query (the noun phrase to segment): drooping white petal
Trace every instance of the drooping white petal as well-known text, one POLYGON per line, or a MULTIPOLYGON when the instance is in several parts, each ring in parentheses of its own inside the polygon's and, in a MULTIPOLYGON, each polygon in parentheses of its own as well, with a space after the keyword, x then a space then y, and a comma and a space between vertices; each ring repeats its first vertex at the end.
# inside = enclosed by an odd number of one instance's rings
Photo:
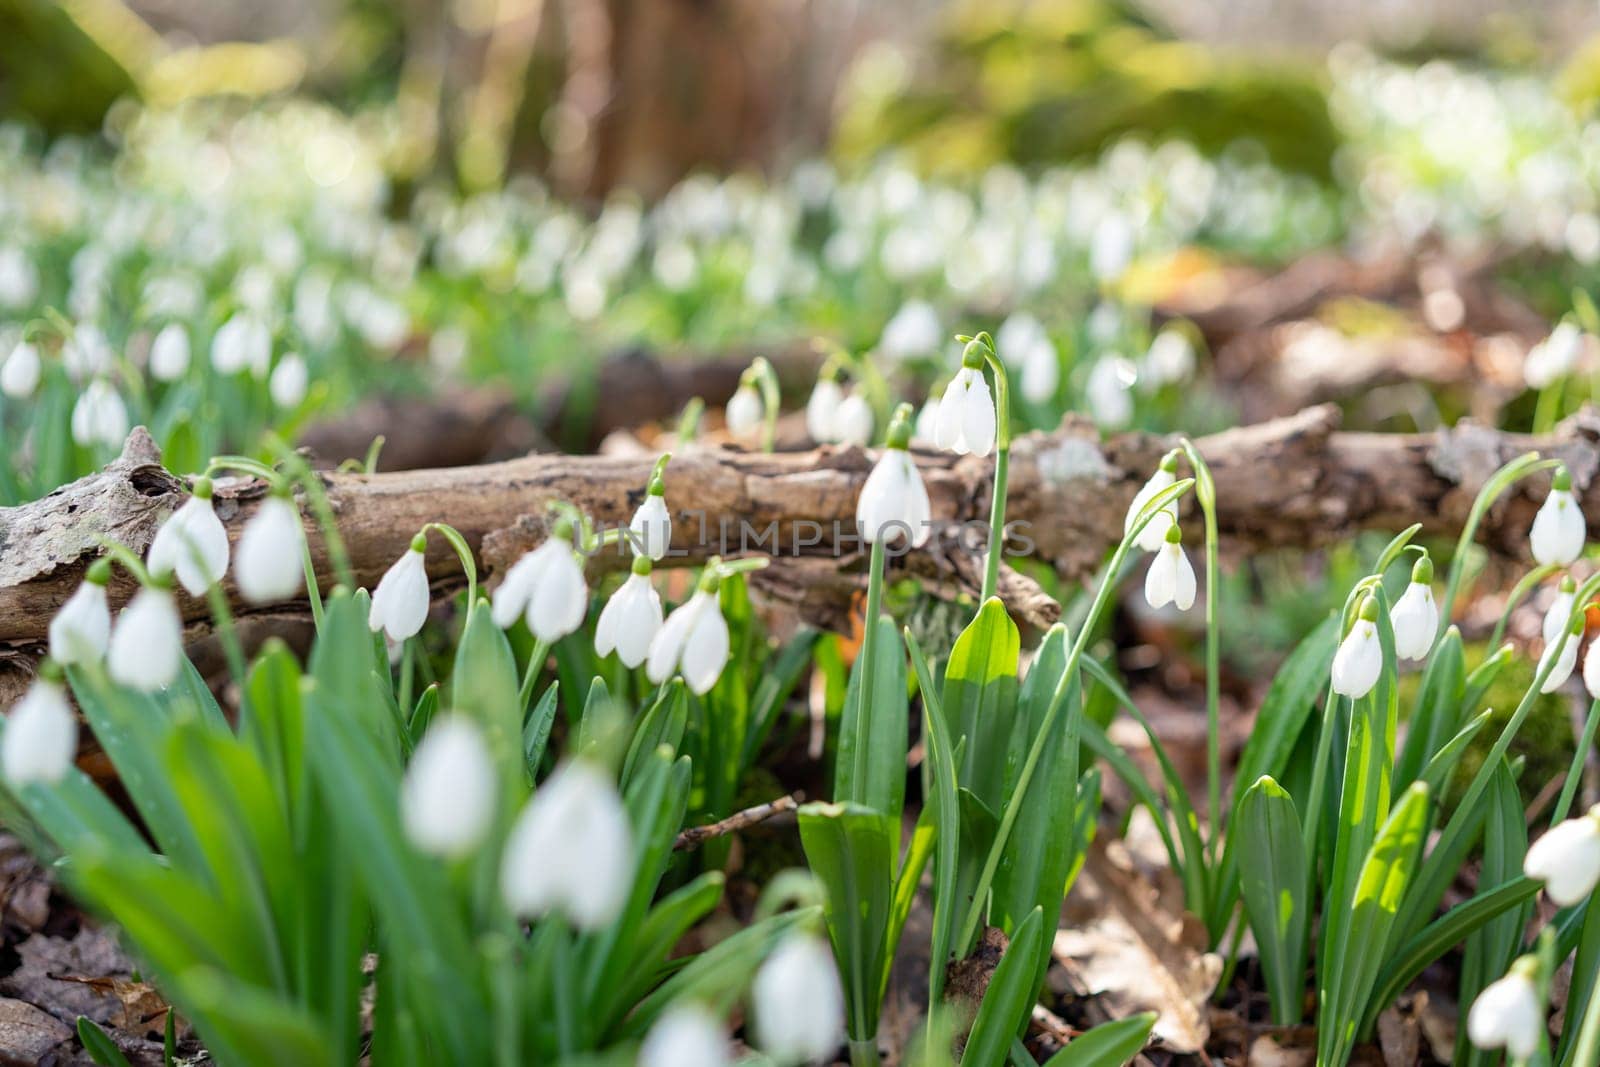
MULTIPOLYGON (((1132 531, 1147 503, 1162 491, 1176 483, 1175 473, 1159 467, 1156 472, 1136 494, 1125 517, 1124 534, 1132 531)), ((1146 552, 1156 552, 1165 542, 1167 530, 1176 519, 1176 504, 1170 504, 1154 515, 1141 531, 1136 541, 1137 546, 1146 552)))
POLYGON ((159 575, 176 574, 181 585, 193 596, 200 597, 226 573, 230 550, 226 531, 209 498, 191 496, 161 527, 152 541, 147 559, 151 573, 159 575))
POLYGON ((930 397, 919 410, 914 425, 913 436, 915 440, 930 444, 936 444, 940 402, 938 398, 930 397))
POLYGON ((963 402, 962 425, 962 437, 966 452, 982 457, 988 455, 994 447, 996 432, 996 411, 990 391, 981 371, 974 370, 963 402))
POLYGON ((1358 619, 1351 631, 1340 644, 1332 665, 1332 686, 1336 693, 1355 699, 1365 696, 1376 684, 1383 665, 1382 651, 1375 624, 1365 619, 1358 619))
POLYGON ((1025 399, 1036 404, 1045 404, 1054 398, 1059 385, 1060 375, 1060 362, 1057 347, 1046 337, 1041 337, 1026 350, 1021 369, 1020 390, 1025 399))
POLYGON ((914 547, 920 547, 930 537, 930 508, 925 486, 912 458, 906 450, 891 448, 885 450, 864 484, 857 505, 857 520, 861 535, 869 544, 882 540, 889 544, 905 538, 914 547))
POLYGON ((1600 639, 1591 642, 1583 663, 1583 679, 1585 687, 1592 699, 1600 700, 1600 650, 1600 639))
POLYGON ((491 609, 492 619, 497 627, 505 630, 526 612, 532 593, 545 566, 559 549, 556 538, 550 538, 533 551, 526 553, 509 569, 493 596, 491 609))
POLYGON ((294 409, 304 400, 308 390, 309 372, 304 359, 296 353, 288 353, 281 358, 273 369, 269 379, 269 393, 275 405, 281 409, 294 409))
POLYGON ((587 761, 577 760, 562 766, 544 783, 518 817, 507 838, 501 869, 501 894, 508 907, 518 918, 531 918, 559 909, 576 927, 593 931, 613 922, 631 890, 634 862, 632 834, 627 813, 609 777, 587 761))
POLYGON ((1543 671, 1548 663, 1554 663, 1541 688, 1541 693, 1551 693, 1560 688, 1570 677, 1576 665, 1580 636, 1574 635, 1567 639, 1563 645, 1559 642, 1546 645, 1536 670, 1543 671), (1556 652, 1559 646, 1561 650, 1558 657, 1556 652))
POLYGON ((1391 622, 1394 632, 1396 653, 1399 659, 1422 660, 1432 648, 1438 625, 1438 612, 1430 585, 1420 582, 1411 582, 1391 611, 1391 622))
POLYGON ((109 674, 119 683, 141 691, 152 692, 171 684, 178 676, 183 659, 182 624, 172 595, 165 590, 146 588, 136 594, 118 617, 112 631, 107 658, 109 674))
POLYGON ((189 367, 191 356, 189 337, 183 326, 177 323, 169 323, 156 334, 151 346, 148 365, 151 376, 159 381, 168 382, 174 381, 183 376, 189 367))
POLYGON ((971 380, 976 372, 970 368, 962 367, 947 386, 939 404, 936 428, 936 442, 940 449, 965 453, 969 450, 964 439, 965 419, 965 403, 971 380))
POLYGON ((789 936, 760 967, 752 984, 752 1002, 759 1047, 778 1062, 820 1062, 836 1052, 844 1037, 844 1012, 842 991, 832 953, 825 941, 807 933, 789 936))
POLYGON ((583 623, 588 608, 588 592, 582 569, 569 545, 557 538, 563 550, 553 553, 533 586, 526 614, 529 628, 540 640, 552 643, 573 632, 583 623))
POLYGON ((835 413, 833 431, 833 441, 863 447, 871 442, 874 426, 872 407, 859 391, 852 391, 840 402, 835 413))
POLYGON ((496 789, 495 769, 481 728, 465 716, 453 715, 436 720, 427 730, 409 762, 401 784, 399 801, 402 825, 409 840, 422 852, 443 857, 458 857, 472 850, 483 839, 494 817, 496 789))
POLYGON ((1530 533, 1530 545, 1534 558, 1542 565, 1568 566, 1582 554, 1586 535, 1586 523, 1582 512, 1571 491, 1552 489, 1535 517, 1530 533))
POLYGON ((646 675, 651 682, 658 685, 666 681, 678 668, 685 644, 700 612, 707 609, 710 594, 697 591, 688 601, 682 604, 671 613, 650 643, 646 665, 646 675))
POLYGON ((720 1022, 703 1008, 692 1004, 672 1007, 652 1026, 641 1047, 637 1067, 726 1067, 729 1063, 729 1042, 720 1022))
POLYGON ((838 440, 836 416, 843 399, 843 391, 837 382, 831 379, 819 379, 807 403, 805 414, 807 431, 812 440, 822 444, 838 440))
POLYGON ((670 513, 662 494, 647 493, 644 501, 634 513, 629 526, 634 550, 657 562, 664 557, 670 545, 672 524, 670 513))
POLYGON ((1560 822, 1534 842, 1527 851, 1523 867, 1526 877, 1545 882, 1545 890, 1552 902, 1563 907, 1574 905, 1586 898, 1600 880, 1600 820, 1593 812, 1560 822))
POLYGON ((32 396, 41 378, 42 364, 37 348, 29 342, 20 342, 11 351, 0 370, 0 392, 15 399, 24 399, 32 396))
POLYGON ((99 445, 115 447, 122 443, 128 432, 128 417, 125 404, 115 389, 104 379, 96 378, 87 385, 76 401, 71 418, 71 430, 74 442, 83 447, 99 445))
POLYGON ((1553 644, 1568 627, 1575 601, 1575 592, 1559 588, 1543 618, 1543 639, 1546 644, 1553 644))
POLYGON ((728 628, 717 601, 712 594, 707 593, 708 603, 697 615, 690 629, 683 648, 681 660, 681 671, 690 689, 698 695, 703 695, 713 687, 720 676, 729 658, 730 640, 728 628))
POLYGON ((64 666, 97 662, 105 655, 109 642, 111 622, 105 587, 90 581, 83 581, 52 618, 49 629, 49 647, 51 657, 64 666))
POLYGON ((648 576, 635 573, 613 595, 604 608, 597 623, 595 646, 597 656, 604 656, 616 651, 621 662, 629 668, 635 668, 645 661, 651 644, 663 621, 660 600, 648 576))
POLYGON ((73 766, 77 746, 78 726, 63 689, 57 682, 40 679, 34 683, 6 716, 4 734, 0 744, 0 766, 8 783, 15 787, 37 782, 48 784, 59 781, 73 766))
POLYGON ((371 631, 383 630, 393 641, 402 642, 418 633, 426 619, 431 599, 423 552, 409 549, 394 563, 380 580, 372 595, 368 621, 371 631))
POLYGON ((304 533, 299 513, 292 501, 273 494, 264 500, 242 531, 235 564, 235 580, 244 599, 253 604, 269 603, 289 598, 301 589, 304 578, 304 533))
POLYGON ((1535 1054, 1546 1027, 1544 1011, 1533 983, 1525 974, 1515 971, 1485 987, 1473 1004, 1467 1022, 1469 1039, 1477 1048, 1487 1050, 1504 1048, 1516 1059, 1524 1061, 1535 1054))

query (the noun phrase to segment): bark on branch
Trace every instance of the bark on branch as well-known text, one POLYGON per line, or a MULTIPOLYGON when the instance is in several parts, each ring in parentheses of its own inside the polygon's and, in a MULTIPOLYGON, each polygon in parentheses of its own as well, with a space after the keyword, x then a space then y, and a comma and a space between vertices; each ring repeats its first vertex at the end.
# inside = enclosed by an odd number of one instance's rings
MULTIPOLYGON (((1339 433, 1337 408, 1322 405, 1282 419, 1212 435, 1197 442, 1216 475, 1221 533, 1232 547, 1308 546, 1340 539, 1362 528, 1396 530, 1419 520, 1430 532, 1456 533, 1479 487, 1502 462, 1531 448, 1566 460, 1591 524, 1600 523, 1600 413, 1586 410, 1541 439, 1466 424, 1434 435, 1339 433)), ((359 583, 374 584, 424 522, 445 521, 458 527, 493 575, 541 540, 548 503, 567 500, 605 525, 625 524, 644 493, 651 458, 539 455, 479 466, 391 473, 323 475, 359 583)), ((802 560, 796 598, 849 596, 853 582, 823 580, 842 571, 836 560, 856 554, 853 509, 873 458, 856 447, 771 455, 710 448, 687 451, 673 459, 666 482, 675 520, 670 565, 698 564, 713 554, 768 551, 802 560)), ((163 469, 148 436, 138 429, 118 461, 27 506, 0 509, 0 645, 32 656, 45 638, 49 618, 77 585, 105 535, 143 552, 161 521, 186 498, 184 483, 163 469)), ((1126 506, 1172 441, 1138 433, 1102 440, 1087 422, 1070 418, 1055 432, 1025 435, 1014 443, 1008 512, 1015 550, 1025 549, 1069 581, 1091 575, 1120 536, 1126 506)), ((973 544, 987 518, 990 463, 976 458, 918 452, 936 520, 960 525, 906 562, 910 573, 939 572, 938 559, 951 560, 954 581, 974 572, 956 529, 973 544)), ((1548 483, 1538 477, 1509 494, 1484 520, 1480 540, 1505 554, 1525 555, 1527 528, 1548 483)), ((217 510, 235 539, 261 498, 262 486, 246 483, 218 487, 217 510)), ((429 573, 443 586, 459 583, 460 565, 441 541, 430 546, 429 573)), ((312 553, 326 588, 333 576, 321 535, 308 525, 312 553)), ((1030 583, 1018 576, 1008 587, 1012 603, 1026 617, 1030 583)), ((591 561, 591 575, 626 565, 621 553, 606 551, 591 561)), ((185 618, 203 619, 205 604, 184 599, 185 618)), ((111 590, 116 604, 132 591, 120 574, 111 590)))

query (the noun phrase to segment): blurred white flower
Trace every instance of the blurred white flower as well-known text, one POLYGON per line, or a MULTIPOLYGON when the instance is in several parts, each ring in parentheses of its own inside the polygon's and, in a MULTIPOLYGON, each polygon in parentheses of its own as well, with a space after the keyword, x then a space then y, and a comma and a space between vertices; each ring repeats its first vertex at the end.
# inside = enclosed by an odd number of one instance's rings
POLYGON ((51 658, 64 666, 69 666, 97 662, 106 654, 111 630, 111 621, 106 590, 107 568, 96 566, 91 568, 85 579, 52 618, 49 628, 49 649, 51 658))
POLYGON ((556 530, 537 548, 527 553, 510 568, 493 599, 492 615, 496 624, 502 628, 510 627, 519 615, 525 616, 528 627, 540 641, 552 643, 578 629, 587 615, 588 591, 581 562, 572 544, 568 527, 559 523, 556 530))
POLYGON ((182 623, 173 594, 161 588, 145 587, 137 593, 119 615, 113 628, 107 655, 108 670, 113 680, 136 690, 153 692, 171 684, 178 677, 183 661, 182 623))
POLYGON ((300 591, 304 578, 304 534, 300 516, 293 502, 285 497, 275 494, 264 499, 255 514, 245 525, 239 540, 235 569, 235 579, 242 597, 251 604, 263 604, 287 599, 300 591))
POLYGON ((689 599, 674 610, 651 640, 647 654, 646 675, 653 684, 662 684, 675 672, 681 673, 689 688, 699 696, 708 692, 720 677, 730 655, 730 636, 715 589, 703 584, 689 599))
POLYGON ((189 337, 183 326, 177 323, 169 323, 158 332, 152 342, 149 356, 148 369, 154 379, 164 382, 172 382, 182 377, 188 369, 191 356, 189 337))
POLYGON ((922 300, 909 300, 900 308, 885 326, 877 347, 882 356, 892 361, 898 361, 935 355, 940 347, 943 335, 938 315, 933 306, 922 300))
POLYGON ((760 431, 765 417, 763 400, 760 393, 753 383, 743 382, 725 406, 725 420, 729 432, 735 436, 748 437, 760 431))
POLYGON ((1135 235, 1132 225, 1126 217, 1119 213, 1114 212, 1105 215, 1096 226, 1092 236, 1090 254, 1090 269, 1095 278, 1102 281, 1115 281, 1125 272, 1133 258, 1135 235))
POLYGON ((1126 426, 1133 416, 1132 386, 1137 379, 1137 369, 1127 360, 1115 354, 1099 358, 1091 367, 1085 389, 1090 414, 1100 426, 1111 429, 1118 429, 1126 426))
POLYGON ((1600 880, 1600 805, 1585 814, 1565 820, 1550 829, 1530 846, 1526 854, 1523 867, 1525 876, 1545 883, 1545 891, 1551 901, 1561 907, 1573 906, 1587 897, 1600 880))
POLYGON ((905 448, 887 447, 883 452, 864 484, 858 500, 856 514, 861 537, 869 543, 907 541, 914 548, 924 545, 931 535, 931 505, 919 471, 905 448))
POLYGON ((839 409, 844 397, 844 391, 835 379, 828 377, 818 380, 807 402, 805 416, 808 435, 817 443, 829 443, 838 440, 839 435, 837 426, 839 409))
POLYGON ((64 341, 60 353, 64 369, 73 380, 78 381, 108 372, 115 361, 113 350, 103 331, 93 323, 80 323, 74 327, 71 333, 64 341))
POLYGON ((247 370, 259 377, 266 375, 271 362, 272 342, 271 334, 265 323, 250 313, 241 311, 234 314, 219 327, 212 340, 210 357, 213 368, 220 374, 229 375, 247 370))
POLYGON ((1467 1022, 1468 1035, 1473 1045, 1482 1050, 1505 1049, 1515 1061, 1524 1061, 1533 1056, 1546 1032, 1545 1012, 1532 978, 1521 969, 1514 968, 1511 972, 1484 988, 1472 1005, 1467 1022))
POLYGON ((121 396, 104 378, 93 379, 79 396, 74 406, 71 418, 71 430, 74 441, 81 447, 89 448, 100 445, 116 448, 121 446, 129 431, 128 414, 121 396))
POLYGON ((189 500, 166 519, 151 542, 146 563, 155 576, 176 575, 179 582, 192 596, 201 597, 211 585, 221 580, 227 569, 230 549, 226 530, 213 507, 211 481, 200 477, 189 500))
POLYGON ((695 1004, 673 1006, 665 1012, 650 1029, 640 1050, 637 1067, 726 1067, 730 1063, 728 1038, 720 1022, 705 1009, 695 1004))
POLYGON ((27 308, 37 297, 39 286, 38 272, 24 250, 13 244, 0 246, 0 308, 15 311, 27 308))
POLYGON ((480 727, 463 715, 451 715, 434 721, 424 734, 407 767, 401 784, 399 801, 402 825, 409 841, 424 853, 453 859, 467 854, 483 839, 493 820, 497 787, 496 771, 480 727))
POLYGON ((1530 349, 1524 363, 1524 376, 1529 389, 1543 389, 1572 373, 1583 350, 1584 338, 1582 330, 1573 323, 1564 321, 1556 326, 1550 335, 1530 349))
POLYGON ((304 360, 299 354, 290 352, 281 357, 272 371, 269 381, 269 393, 274 404, 280 409, 289 410, 298 407, 305 398, 308 387, 308 369, 304 360))
POLYGON ((0 766, 9 785, 19 787, 33 783, 53 784, 63 778, 73 767, 77 746, 78 728, 76 719, 60 683, 42 676, 34 682, 6 716, 3 737, 0 741, 0 766))
POLYGON ((1145 356, 1142 382, 1154 390, 1169 384, 1182 384, 1192 378, 1195 368, 1195 354, 1193 346, 1186 332, 1174 327, 1169 327, 1159 332, 1153 340, 1145 356))
POLYGON ((15 399, 25 399, 32 396, 40 381, 42 366, 37 347, 28 342, 19 342, 10 352, 0 370, 0 392, 15 399))
POLYGON ((561 913, 579 929, 598 930, 613 922, 626 902, 631 886, 635 864, 629 816, 610 778, 590 762, 579 758, 557 769, 537 790, 512 827, 504 848, 500 884, 502 897, 513 914, 527 920, 554 911, 561 913))
POLYGON ((812 934, 794 934, 786 938, 761 965, 752 984, 752 1005, 759 1048, 768 1055, 783 1063, 817 1063, 836 1053, 845 1036, 843 994, 832 952, 826 942, 812 934))
POLYGON ((874 426, 874 415, 870 404, 858 388, 848 392, 840 403, 835 414, 834 426, 835 440, 842 444, 864 447, 871 443, 874 426))

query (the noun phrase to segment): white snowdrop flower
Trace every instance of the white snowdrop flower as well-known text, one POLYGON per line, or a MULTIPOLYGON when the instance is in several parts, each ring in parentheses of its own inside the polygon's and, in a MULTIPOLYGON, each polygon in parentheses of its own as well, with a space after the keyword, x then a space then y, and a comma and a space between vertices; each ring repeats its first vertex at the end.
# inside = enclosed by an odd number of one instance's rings
POLYGON ((680 673, 691 690, 701 696, 714 687, 730 656, 730 639, 727 624, 721 613, 714 573, 708 570, 695 593, 671 613, 649 643, 645 674, 653 684, 662 684, 675 672, 680 673))
POLYGON ((1468 1035, 1473 1045, 1482 1050, 1505 1049, 1514 1060, 1522 1061, 1533 1056, 1546 1032, 1545 1013, 1532 972, 1537 965, 1528 966, 1519 961, 1505 976, 1485 987, 1472 1005, 1467 1022, 1468 1035))
POLYGON ((60 354, 63 366, 71 378, 76 381, 106 373, 114 362, 114 355, 109 341, 102 330, 93 323, 81 323, 73 328, 72 332, 63 343, 60 354))
POLYGON ((1583 550, 1586 536, 1586 520, 1571 490, 1571 478, 1566 466, 1556 469, 1551 490, 1536 516, 1530 531, 1530 547, 1535 560, 1542 565, 1568 566, 1577 559, 1583 550))
POLYGON ((1196 360, 1194 347, 1188 335, 1181 329, 1170 327, 1160 331, 1153 340, 1145 356, 1143 381, 1153 390, 1169 384, 1180 384, 1187 381, 1193 376, 1196 360))
POLYGON ((641 554, 657 562, 665 556, 670 546, 672 529, 671 514, 664 501, 664 467, 671 455, 666 455, 659 460, 652 473, 645 499, 630 519, 629 530, 631 544, 635 553, 641 554))
POLYGON ((1027 400, 1036 404, 1044 404, 1054 398, 1060 382, 1060 363, 1058 351, 1048 337, 1041 337, 1025 350, 1022 362, 1020 382, 1020 391, 1027 400))
POLYGON ((409 841, 422 852, 447 859, 466 855, 485 837, 495 814, 496 772, 481 728, 464 715, 450 715, 431 724, 413 754, 401 783, 399 802, 402 825, 409 841))
POLYGON ((884 357, 895 362, 934 355, 940 347, 943 334, 938 315, 932 305, 922 300, 909 300, 900 308, 884 327, 877 348, 884 357))
POLYGON ((129 421, 126 406, 115 388, 103 378, 96 378, 90 382, 77 399, 71 415, 71 431, 74 442, 82 447, 89 448, 100 445, 116 448, 122 444, 129 430, 129 421))
POLYGON ((408 549, 383 575, 372 595, 368 621, 370 629, 376 634, 381 628, 392 641, 402 642, 418 633, 426 619, 431 600, 429 583, 425 568, 426 537, 419 532, 412 540, 408 549))
POLYGON ((49 628, 49 649, 51 658, 64 666, 69 666, 97 662, 106 654, 111 632, 111 619, 107 599, 106 587, 110 571, 109 563, 103 559, 90 566, 84 580, 52 618, 49 628))
POLYGON ((1541 656, 1537 670, 1543 671, 1548 663, 1551 667, 1540 690, 1544 693, 1552 693, 1565 684, 1575 668, 1584 625, 1584 617, 1581 613, 1573 625, 1565 642, 1561 642, 1559 633, 1556 641, 1547 643, 1541 656))
POLYGON ((720 1022, 704 1008, 696 1004, 674 1006, 666 1011, 650 1029, 640 1049, 637 1067, 726 1067, 730 1063, 728 1038, 720 1022))
POLYGON ((24 250, 12 244, 0 246, 0 306, 10 310, 19 310, 31 305, 37 296, 39 287, 38 272, 24 250))
POLYGON ((1144 588, 1145 598, 1152 609, 1159 609, 1171 602, 1179 611, 1188 611, 1193 605, 1196 594, 1196 577, 1191 564, 1181 545, 1181 531, 1176 523, 1170 523, 1167 528, 1163 545, 1157 551, 1147 570, 1144 588))
POLYGON ((1545 644, 1553 644, 1568 627, 1575 602, 1576 584, 1570 575, 1564 575, 1559 585, 1558 590, 1543 618, 1542 634, 1545 644))
POLYGON ((1128 360, 1116 355, 1108 355, 1096 361, 1091 368, 1085 387, 1085 395, 1091 415, 1100 426, 1113 429, 1125 427, 1133 416, 1132 387, 1137 379, 1137 370, 1128 360))
POLYGON ((1527 385, 1532 389, 1543 389, 1570 375, 1575 368, 1583 347, 1584 337, 1580 327, 1569 321, 1563 321, 1555 327, 1551 334, 1532 348, 1525 357, 1524 374, 1527 385))
POLYGON ((147 368, 154 379, 164 382, 172 382, 182 377, 189 367, 191 352, 188 334, 180 323, 169 323, 158 332, 152 342, 147 368))
MULTIPOLYGON (((1124 534, 1131 533, 1148 503, 1159 494, 1176 483, 1177 453, 1175 449, 1164 456, 1157 470, 1133 498, 1125 517, 1124 534)), ((1168 529, 1177 521, 1177 504, 1174 500, 1155 514, 1139 533, 1135 543, 1142 551, 1157 552, 1165 543, 1168 529)))
POLYGON ((17 344, 8 355, 0 372, 0 392, 15 399, 24 399, 32 396, 41 379, 42 365, 37 346, 25 341, 17 344))
POLYGON ((182 624, 173 595, 162 587, 145 587, 137 593, 119 615, 113 628, 107 655, 108 670, 114 680, 131 688, 145 692, 154 692, 172 683, 178 677, 183 659, 182 624))
POLYGON ((213 487, 210 478, 202 477, 196 480, 191 497, 162 524, 151 543, 147 556, 147 563, 152 574, 159 576, 176 574, 179 582, 192 596, 200 597, 227 572, 230 548, 226 530, 216 514, 212 502, 213 487))
POLYGON ((777 1061, 815 1063, 833 1055, 844 1040, 844 1007, 842 990, 832 952, 826 942, 813 934, 794 934, 785 939, 760 967, 752 983, 752 1004, 759 1048, 777 1061))
POLYGON ((625 667, 634 668, 645 662, 653 641, 663 625, 663 611, 659 596, 649 579, 651 568, 648 556, 635 557, 630 576, 605 605, 597 621, 595 635, 595 653, 603 658, 614 650, 625 667))
POLYGON ((250 313, 241 311, 234 314, 219 327, 212 340, 210 357, 213 368, 220 374, 235 374, 247 370, 258 376, 265 376, 270 365, 272 343, 271 334, 265 323, 250 313))
POLYGON ((1095 278, 1101 281, 1114 281, 1126 271, 1133 258, 1135 234, 1131 223, 1123 214, 1112 212, 1103 216, 1093 231, 1090 249, 1090 269, 1095 278))
POLYGON ((931 535, 931 505, 919 471, 906 448, 908 443, 907 406, 903 405, 890 429, 887 446, 863 485, 857 504, 856 517, 861 535, 868 543, 906 541, 913 548, 922 547, 931 535))
POLYGON ((1585 687, 1593 700, 1600 700, 1600 639, 1591 642, 1584 659, 1582 675, 1585 687))
POLYGON ((578 629, 586 617, 588 605, 588 590, 580 560, 572 545, 572 523, 562 518, 543 544, 525 555, 509 569, 493 600, 492 617, 501 629, 511 626, 519 615, 524 616, 529 628, 539 640, 552 643, 578 629))
POLYGON ((236 583, 243 598, 253 604, 265 604, 290 598, 301 589, 304 578, 304 533, 299 513, 291 499, 274 493, 263 500, 255 514, 245 525, 239 541, 234 570, 236 583))
POLYGON ((996 432, 996 406, 982 371, 982 364, 980 356, 976 367, 965 357, 963 365, 946 389, 940 404, 937 428, 937 442, 940 448, 961 454, 988 455, 994 447, 996 432))
POLYGON ((1566 907, 1579 903, 1593 891, 1600 878, 1600 804, 1585 814, 1565 820, 1553 827, 1530 846, 1526 854, 1523 867, 1525 876, 1545 883, 1545 892, 1556 905, 1566 907))
POLYGON ((597 766, 579 758, 558 769, 538 790, 513 824, 505 845, 500 884, 503 901, 517 918, 530 919, 556 910, 580 929, 593 930, 605 927, 619 915, 631 888, 635 862, 629 818, 612 782, 597 766))
POLYGON ((765 415, 761 394, 755 384, 748 380, 743 380, 725 408, 725 420, 729 432, 737 436, 752 436, 761 430, 765 415))
POLYGON ((1353 700, 1362 698, 1375 686, 1383 666, 1383 654, 1376 627, 1378 607, 1376 599, 1369 594, 1363 601, 1357 620, 1349 633, 1342 641, 1333 660, 1331 672, 1334 691, 1353 700))
POLYGON ((1096 346, 1104 347, 1115 341, 1122 329, 1122 312, 1116 304, 1103 300, 1092 309, 1086 323, 1086 328, 1089 339, 1096 346))
POLYGON ((838 406, 834 422, 834 440, 842 444, 864 447, 871 442, 874 426, 874 416, 871 406, 858 388, 848 392, 838 406))
POLYGON ((1423 660, 1432 648, 1439 624, 1439 615, 1431 587, 1433 572, 1431 559, 1425 555, 1414 565, 1410 584, 1391 609, 1390 619, 1394 634, 1396 652, 1398 659, 1423 660))
POLYGON ((942 394, 936 392, 925 402, 916 415, 913 433, 913 439, 932 445, 936 444, 940 401, 942 394))
POLYGON ((279 359, 269 378, 269 394, 273 402, 278 408, 286 410, 297 408, 306 397, 308 386, 308 369, 304 359, 298 353, 288 353, 279 359))
POLYGON ((808 435, 817 443, 828 443, 838 440, 837 423, 838 411, 844 397, 844 391, 833 377, 820 377, 807 402, 805 416, 808 435))
POLYGON ((1047 333, 1042 323, 1032 314, 1022 309, 1011 313, 997 329, 995 335, 995 350, 1008 367, 1015 369, 1024 365, 1027 352, 1042 339, 1048 340, 1047 333))
POLYGON ((52 784, 62 779, 73 766, 77 747, 78 725, 62 686, 55 676, 54 668, 47 668, 5 717, 4 739, 0 739, 0 766, 8 783, 15 788, 33 783, 52 784))

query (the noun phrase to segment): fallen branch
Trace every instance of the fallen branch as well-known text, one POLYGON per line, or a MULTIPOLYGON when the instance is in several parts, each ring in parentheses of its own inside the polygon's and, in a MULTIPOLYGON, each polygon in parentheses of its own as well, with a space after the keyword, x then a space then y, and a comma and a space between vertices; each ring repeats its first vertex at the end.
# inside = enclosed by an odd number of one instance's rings
POLYGON ((795 793, 742 810, 712 824, 688 828, 679 833, 674 842, 674 850, 681 851, 695 847, 707 840, 722 837, 759 824, 779 815, 797 810, 803 799, 803 794, 795 793))
MULTIPOLYGON (((1212 435, 1197 442, 1216 476, 1221 534, 1231 548, 1307 547, 1339 540, 1361 529, 1396 530, 1418 521, 1431 533, 1455 534, 1481 484, 1506 459, 1533 448, 1566 459, 1590 522, 1600 522, 1600 415, 1587 409, 1541 439, 1466 424, 1437 434, 1397 435, 1337 432, 1338 410, 1324 405, 1282 419, 1212 435)), ((457 525, 490 573, 499 572, 541 540, 549 502, 567 500, 607 526, 625 523, 643 496, 651 457, 539 455, 479 466, 366 475, 329 472, 323 476, 358 583, 370 587, 404 550, 415 530, 435 519, 457 525)), ((666 482, 675 520, 668 566, 701 564, 709 555, 766 552, 816 568, 848 566, 861 548, 855 537, 854 505, 873 458, 858 448, 832 448, 765 456, 729 448, 685 450, 673 460, 666 482)), ((50 616, 76 587, 107 535, 143 553, 160 522, 187 498, 184 483, 163 469, 149 435, 137 429, 118 461, 31 504, 0 510, 0 644, 32 654, 42 644, 50 616)), ((1103 442, 1086 420, 1069 419, 1057 431, 1024 435, 1014 445, 1008 511, 1013 537, 1007 549, 1046 564, 1067 581, 1093 575, 1121 533, 1126 507, 1171 441, 1144 434, 1122 434, 1103 442)), ((927 551, 936 558, 971 555, 988 512, 990 464, 977 457, 918 452, 936 521, 955 525, 927 551)), ((1527 530, 1547 484, 1537 478, 1511 493, 1483 520, 1482 542, 1509 555, 1525 555, 1527 530)), ((235 539, 263 494, 262 485, 247 482, 219 487, 216 509, 235 539)), ((441 542, 429 546, 429 573, 442 590, 460 582, 460 564, 441 542)), ((315 567, 325 589, 334 579, 321 534, 307 527, 315 567)), ((626 566, 625 555, 607 550, 591 560, 592 576, 626 566)), ((209 614, 203 602, 181 598, 185 618, 197 621, 209 614)), ((120 572, 111 589, 114 604, 132 594, 120 572)), ((1030 596, 1027 583, 1010 592, 1013 601, 1030 596)), ((239 605, 231 579, 224 591, 239 605)), ((909 574, 929 565, 916 558, 909 574)))

